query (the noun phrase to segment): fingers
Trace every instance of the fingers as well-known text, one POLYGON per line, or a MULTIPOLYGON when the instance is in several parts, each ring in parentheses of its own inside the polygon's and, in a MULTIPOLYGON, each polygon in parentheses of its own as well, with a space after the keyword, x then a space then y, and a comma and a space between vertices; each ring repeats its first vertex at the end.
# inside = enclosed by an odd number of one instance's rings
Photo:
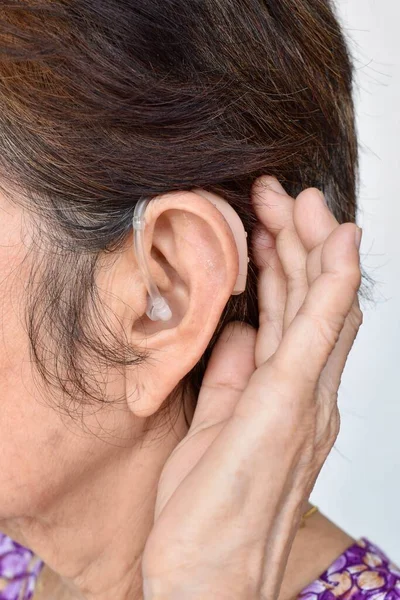
MULTIPOLYGON (((306 263, 307 253, 297 234, 293 220, 293 206, 295 201, 289 196, 277 180, 271 177, 260 177, 253 186, 253 203, 255 211, 261 223, 275 238, 276 249, 286 280, 287 293, 282 328, 284 332, 293 319, 303 301, 308 289, 306 269, 306 263)), ((266 315, 267 321, 275 318, 269 316, 268 305, 259 301, 259 311, 266 315)), ((261 285, 258 291, 262 291, 261 285)))
POLYGON ((329 209, 325 202, 323 194, 315 188, 309 188, 299 194, 294 205, 293 220, 300 239, 308 253, 307 262, 307 277, 309 286, 321 272, 321 256, 323 244, 328 236, 339 224, 334 216, 329 209))
MULTIPOLYGON (((321 258, 324 242, 327 237, 339 224, 325 203, 323 196, 319 190, 309 189, 301 193, 296 200, 293 219, 300 238, 304 246, 309 252, 307 263, 307 277, 310 286, 321 273, 321 258)), ((338 341, 321 375, 320 385, 333 394, 338 390, 347 358, 363 320, 363 316, 359 304, 357 293, 354 298, 353 305, 346 320, 338 341)))
POLYGON ((238 322, 232 322, 227 325, 218 339, 211 355, 203 380, 191 426, 192 430, 199 426, 210 426, 228 419, 233 412, 237 402, 247 385, 249 380, 255 369, 254 355, 257 331, 246 323, 238 322))
POLYGON ((309 252, 324 243, 327 237, 339 224, 325 202, 324 195, 317 188, 308 188, 299 194, 296 199, 293 210, 293 219, 296 230, 307 252, 309 252))
POLYGON ((284 315, 286 304, 286 278, 277 251, 274 237, 266 231, 265 226, 254 231, 252 242, 255 261, 259 269, 258 282, 259 324, 259 334, 256 341, 255 352, 255 364, 256 368, 274 354, 282 340, 284 315))
MULTIPOLYGON (((340 274, 342 266, 345 274, 351 264, 347 257, 343 263, 337 255, 329 268, 329 259, 332 243, 325 243, 334 231, 341 227, 325 203, 322 193, 313 188, 306 189, 293 201, 275 178, 264 177, 255 184, 254 204, 255 210, 265 229, 269 229, 264 241, 260 243, 257 236, 254 242, 256 262, 260 268, 259 291, 260 328, 256 343, 255 363, 257 368, 278 351, 280 341, 300 309, 300 320, 313 323, 309 332, 317 338, 327 336, 336 340, 325 355, 325 364, 319 372, 319 385, 327 387, 333 392, 337 391, 344 366, 362 320, 357 294, 352 292, 352 305, 347 312, 339 311, 339 315, 310 312, 310 297, 317 306, 323 307, 328 288, 334 296, 334 285, 326 288, 330 281, 343 284, 338 303, 329 310, 340 309, 340 301, 346 298, 343 291, 344 280, 340 274), (285 301, 284 281, 287 277, 286 308, 282 308, 285 301), (328 271, 322 267, 324 251, 328 271), (298 250, 300 245, 304 250, 300 261, 298 250), (307 296, 309 286, 314 287, 311 293, 307 296), (316 326, 320 334, 314 333, 316 326)), ((358 249, 353 245, 353 277, 360 278, 358 249)), ((302 363, 308 362, 308 352, 303 349, 302 363)), ((351 223, 345 227, 356 228, 351 223)), ((339 237, 347 234, 339 233, 339 237)))
POLYGON ((277 371, 290 381, 290 386, 295 386, 299 393, 309 391, 309 386, 316 386, 323 370, 339 338, 351 309, 361 280, 359 265, 359 254, 355 239, 355 235, 357 228, 354 224, 346 223, 335 228, 328 237, 322 249, 321 260, 322 271, 312 284, 301 308, 283 337, 282 342, 272 360, 277 371))

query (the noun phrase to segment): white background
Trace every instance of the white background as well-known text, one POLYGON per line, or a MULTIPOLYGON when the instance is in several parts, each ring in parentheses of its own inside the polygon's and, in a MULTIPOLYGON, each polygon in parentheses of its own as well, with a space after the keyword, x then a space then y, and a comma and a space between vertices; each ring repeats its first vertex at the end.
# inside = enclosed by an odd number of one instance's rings
POLYGON ((341 432, 310 499, 330 518, 355 538, 365 536, 378 545, 396 562, 400 564, 400 199, 398 182, 400 174, 400 0, 336 0, 340 17, 355 61, 357 80, 355 93, 361 153, 361 175, 359 223, 364 231, 361 250, 363 266, 375 280, 374 304, 363 304, 364 322, 346 367, 339 397, 342 420, 341 432))

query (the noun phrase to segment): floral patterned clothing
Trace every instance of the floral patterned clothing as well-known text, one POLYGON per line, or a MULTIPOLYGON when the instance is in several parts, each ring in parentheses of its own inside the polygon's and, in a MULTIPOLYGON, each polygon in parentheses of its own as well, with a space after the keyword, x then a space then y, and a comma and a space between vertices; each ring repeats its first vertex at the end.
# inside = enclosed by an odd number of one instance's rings
POLYGON ((318 579, 304 589, 297 598, 304 600, 357 600, 361 599, 376 600, 400 600, 400 569, 375 545, 371 543, 368 539, 363 537, 351 546, 339 557, 333 563, 318 579))
MULTIPOLYGON (((362 538, 351 546, 341 555, 333 563, 319 578, 304 589, 298 596, 298 600, 400 600, 400 571, 380 549, 366 538, 362 538)), ((0 600, 30 600, 33 596, 37 579, 44 563, 28 549, 0 533, 0 600)))
POLYGON ((27 549, 0 532, 0 600, 30 600, 34 594, 35 584, 41 570, 44 564, 33 552, 27 549))

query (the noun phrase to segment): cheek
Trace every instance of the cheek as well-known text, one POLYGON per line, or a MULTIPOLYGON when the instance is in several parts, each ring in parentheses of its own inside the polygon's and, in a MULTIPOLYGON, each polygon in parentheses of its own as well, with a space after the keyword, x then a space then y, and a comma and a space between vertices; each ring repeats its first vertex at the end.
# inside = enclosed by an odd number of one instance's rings
POLYGON ((83 431, 79 415, 74 422, 57 408, 64 405, 63 398, 56 388, 50 390, 44 387, 41 377, 30 357, 30 345, 25 326, 26 294, 25 289, 31 266, 25 243, 21 242, 20 215, 10 207, 4 210, 0 194, 0 521, 43 513, 76 489, 81 482, 102 469, 110 453, 110 445, 99 438, 104 429, 118 435, 126 431, 126 420, 123 411, 106 413, 100 421, 96 410, 88 419, 84 416, 85 424, 95 435, 83 431))
MULTIPOLYGON (((38 385, 38 375, 34 381, 26 345, 10 344, 7 349, 7 359, 2 365, 0 376, 0 437, 1 443, 0 466, 0 520, 40 512, 60 495, 65 492, 66 487, 73 485, 74 478, 78 476, 79 467, 83 450, 80 446, 82 441, 71 433, 63 422, 56 408, 52 408, 52 397, 46 400, 38 385)), ((1 345, 7 341, 2 336, 1 341, 0 356, 4 356, 4 347, 1 345)), ((14 342, 18 339, 15 334, 14 342)))
POLYGON ((28 274, 28 267, 21 259, 21 245, 11 243, 9 238, 2 240, 2 233, 0 229, 0 440, 1 444, 0 461, 0 520, 34 513, 43 508, 56 498, 68 484, 72 485, 81 461, 81 441, 71 433, 55 408, 59 399, 54 397, 46 397, 39 375, 31 361, 29 353, 29 341, 24 325, 24 283, 28 274))
POLYGON ((68 417, 62 417, 57 407, 53 406, 54 398, 45 398, 39 392, 36 378, 34 383, 29 370, 29 363, 19 363, 24 376, 15 376, 12 380, 3 377, 0 382, 0 437, 1 443, 0 466, 0 521, 26 516, 45 514, 55 504, 65 497, 96 468, 102 453, 102 448, 93 448, 94 444, 89 437, 84 434, 72 421, 67 423, 68 417))
POLYGON ((9 370, 3 367, 0 376, 0 433, 1 445, 0 468, 0 520, 25 514, 39 504, 47 502, 56 491, 55 489, 60 483, 54 475, 62 471, 62 453, 64 449, 63 433, 65 428, 58 420, 55 411, 40 398, 36 396, 37 390, 31 377, 30 366, 25 353, 16 354, 14 351, 8 352, 7 361, 10 365, 9 370))
MULTIPOLYGON (((0 521, 44 514, 78 488, 83 480, 90 480, 93 474, 102 470, 110 455, 112 446, 98 437, 103 431, 113 431, 117 435, 126 428, 124 411, 102 411, 102 419, 97 411, 90 415, 82 415, 86 426, 93 435, 82 429, 82 422, 79 415, 74 420, 62 413, 58 406, 63 406, 62 394, 44 387, 40 376, 30 358, 29 349, 29 340, 21 319, 23 290, 19 289, 20 297, 8 302, 9 311, 4 312, 5 303, 0 292, 0 317, 1 321, 0 350, 0 521)), ((0 283, 1 293, 5 289, 0 283)))

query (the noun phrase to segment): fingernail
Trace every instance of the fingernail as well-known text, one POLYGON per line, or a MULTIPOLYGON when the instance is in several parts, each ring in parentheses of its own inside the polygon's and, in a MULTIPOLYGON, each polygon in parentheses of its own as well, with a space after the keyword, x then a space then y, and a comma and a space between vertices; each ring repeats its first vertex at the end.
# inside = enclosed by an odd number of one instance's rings
POLYGON ((357 226, 356 228, 355 235, 355 242, 357 249, 360 249, 361 241, 362 239, 363 229, 357 226))

